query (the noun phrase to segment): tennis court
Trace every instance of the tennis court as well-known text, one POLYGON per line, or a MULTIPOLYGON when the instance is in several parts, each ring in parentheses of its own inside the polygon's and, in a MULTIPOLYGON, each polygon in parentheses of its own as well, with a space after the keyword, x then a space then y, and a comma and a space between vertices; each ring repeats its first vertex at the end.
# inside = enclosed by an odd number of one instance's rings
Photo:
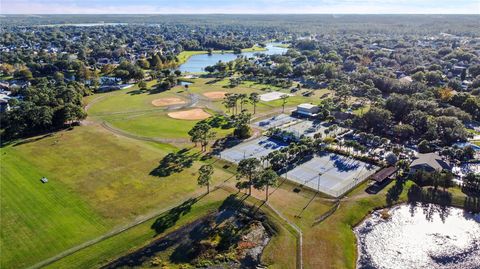
POLYGON ((280 141, 274 140, 265 136, 249 141, 242 143, 231 148, 225 150, 220 153, 220 158, 224 159, 231 162, 237 163, 244 159, 253 157, 259 159, 262 157, 267 155, 274 150, 278 150, 288 145, 288 144, 280 141))
POLYGON ((274 91, 275 92, 271 92, 263 94, 260 95, 260 100, 264 102, 267 102, 276 100, 280 99, 283 95, 292 96, 293 96, 292 94, 288 94, 280 92, 274 91))
POLYGON ((316 156, 311 160, 294 168, 282 176, 285 177, 289 180, 303 185, 310 188, 327 194, 334 197, 339 197, 353 188, 357 185, 362 182, 376 171, 378 167, 357 160, 333 153, 325 153, 321 156, 316 156))
POLYGON ((270 128, 279 127, 283 126, 284 125, 299 121, 301 121, 301 120, 290 116, 285 114, 279 114, 281 115, 274 116, 254 123, 254 125, 262 129, 266 130, 270 128))

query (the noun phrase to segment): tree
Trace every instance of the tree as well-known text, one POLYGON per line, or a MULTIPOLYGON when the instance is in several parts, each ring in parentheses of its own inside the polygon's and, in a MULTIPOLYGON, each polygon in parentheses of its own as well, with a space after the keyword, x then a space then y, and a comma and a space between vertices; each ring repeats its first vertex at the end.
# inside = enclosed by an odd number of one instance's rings
POLYGON ((243 109, 243 105, 247 103, 248 103, 249 99, 248 101, 247 96, 246 94, 238 94, 238 100, 240 100, 240 110, 242 113, 243 109))
POLYGON ((247 183, 249 189, 249 193, 247 194, 251 195, 251 193, 253 182, 252 182, 254 178, 257 174, 259 170, 261 164, 259 160, 255 158, 248 158, 240 161, 237 167, 237 177, 236 175, 237 180, 244 178, 248 179, 247 180, 246 185, 247 183))
POLYGON ((210 140, 214 139, 216 135, 216 133, 212 131, 212 127, 207 123, 202 121, 196 124, 188 133, 191 138, 191 141, 195 143, 195 146, 197 146, 197 142, 201 144, 201 149, 203 152, 206 151, 206 148, 210 140))
POLYGON ((238 95, 239 94, 234 94, 229 93, 225 94, 225 97, 222 103, 223 103, 226 108, 234 115, 235 115, 237 105, 238 95))
POLYGON ((424 140, 423 140, 417 145, 418 147, 418 151, 421 153, 427 153, 431 151, 428 141, 424 140))
POLYGON ((76 122, 85 118, 86 114, 83 109, 79 106, 72 103, 67 103, 59 112, 61 116, 62 122, 62 123, 66 123, 70 126, 72 122, 76 122))
POLYGON ((279 151, 273 151, 267 155, 267 160, 268 160, 270 164, 272 169, 275 171, 279 171, 283 169, 287 166, 288 162, 287 154, 279 151))
POLYGON ((408 139, 412 137, 414 135, 415 131, 414 127, 408 124, 399 124, 394 126, 394 131, 396 136, 402 139, 408 139))
POLYGON ((33 79, 33 77, 32 72, 27 68, 25 68, 14 72, 14 78, 21 79, 29 80, 33 79))
POLYGON ((250 102, 253 106, 253 114, 256 114, 256 104, 259 103, 260 99, 259 94, 254 92, 250 94, 249 99, 250 102))
POLYGON ((370 110, 363 114, 361 118, 363 121, 364 125, 360 127, 366 127, 366 129, 379 131, 381 130, 385 130, 388 126, 390 124, 391 118, 391 112, 387 110, 377 107, 372 107, 370 110))
POLYGON ((141 80, 138 84, 138 87, 142 90, 146 90, 147 86, 147 83, 146 82, 142 80, 142 82, 141 80))
POLYGON ((278 182, 278 176, 276 172, 271 169, 267 169, 262 171, 254 178, 254 187, 257 189, 261 190, 265 189, 266 196, 265 201, 268 201, 269 195, 269 187, 272 186, 276 186, 278 182))
POLYGON ((242 112, 241 113, 235 116, 234 117, 234 124, 235 128, 234 131, 234 135, 241 139, 247 138, 251 136, 251 130, 248 124, 250 124, 249 123, 251 119, 251 113, 242 112))
POLYGON ((282 113, 284 113, 285 105, 287 102, 288 97, 289 99, 289 95, 285 94, 280 97, 282 100, 282 113))
POLYGON ((206 186, 207 188, 207 193, 211 192, 210 191, 210 184, 214 170, 212 165, 210 164, 205 164, 207 165, 202 165, 199 170, 199 176, 197 180, 199 186, 206 186))

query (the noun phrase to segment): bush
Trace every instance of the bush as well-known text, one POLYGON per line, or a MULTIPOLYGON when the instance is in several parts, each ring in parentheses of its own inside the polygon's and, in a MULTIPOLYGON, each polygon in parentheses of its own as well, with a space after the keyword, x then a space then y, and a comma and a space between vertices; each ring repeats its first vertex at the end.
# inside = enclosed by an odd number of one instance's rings
POLYGON ((245 139, 251 137, 252 134, 251 129, 248 125, 241 125, 236 128, 235 127, 234 134, 235 136, 240 139, 245 139))

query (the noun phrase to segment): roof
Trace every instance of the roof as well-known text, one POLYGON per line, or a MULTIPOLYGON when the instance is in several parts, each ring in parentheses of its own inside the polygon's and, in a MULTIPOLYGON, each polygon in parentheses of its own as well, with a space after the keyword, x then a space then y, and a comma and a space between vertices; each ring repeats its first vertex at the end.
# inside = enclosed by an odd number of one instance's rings
POLYGON ((306 103, 302 103, 304 104, 300 104, 296 107, 298 108, 311 109, 318 106, 312 104, 306 103))
POLYGON ((436 153, 431 153, 421 154, 419 153, 416 157, 416 159, 410 164, 410 168, 413 169, 420 169, 428 171, 432 171, 451 170, 450 164, 445 161, 436 153))
POLYGON ((383 168, 383 169, 371 176, 371 179, 376 181, 378 182, 382 182, 386 179, 388 178, 397 171, 399 169, 393 166, 391 166, 389 167, 383 168))
POLYGON ((413 82, 413 79, 409 76, 405 76, 399 79, 399 81, 403 83, 409 83, 413 82))

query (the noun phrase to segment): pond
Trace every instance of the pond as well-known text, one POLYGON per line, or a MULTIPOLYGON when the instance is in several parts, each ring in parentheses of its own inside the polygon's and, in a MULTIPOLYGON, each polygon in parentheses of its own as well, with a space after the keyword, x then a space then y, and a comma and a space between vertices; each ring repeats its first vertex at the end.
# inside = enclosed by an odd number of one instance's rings
MULTIPOLYGON (((210 55, 208 54, 200 54, 191 56, 186 62, 179 67, 179 70, 183 72, 204 72, 204 67, 216 64, 218 61, 227 62, 237 59, 238 55, 233 53, 214 53, 210 55)), ((278 54, 282 54, 286 52, 288 48, 278 47, 278 43, 268 43, 266 46, 267 51, 246 52, 240 54, 247 57, 252 57, 256 53, 263 53, 269 55, 278 54)))
POLYGON ((357 261, 357 269, 393 269, 422 268, 435 269, 439 268, 454 269, 469 269, 480 268, 480 215, 473 215, 465 212, 461 209, 449 207, 442 207, 431 204, 421 205, 403 205, 397 206, 385 211, 376 211, 367 219, 354 229, 357 238, 359 259, 357 261))
POLYGON ((178 85, 183 86, 187 86, 193 84, 192 82, 184 81, 180 81, 179 80, 178 85))

